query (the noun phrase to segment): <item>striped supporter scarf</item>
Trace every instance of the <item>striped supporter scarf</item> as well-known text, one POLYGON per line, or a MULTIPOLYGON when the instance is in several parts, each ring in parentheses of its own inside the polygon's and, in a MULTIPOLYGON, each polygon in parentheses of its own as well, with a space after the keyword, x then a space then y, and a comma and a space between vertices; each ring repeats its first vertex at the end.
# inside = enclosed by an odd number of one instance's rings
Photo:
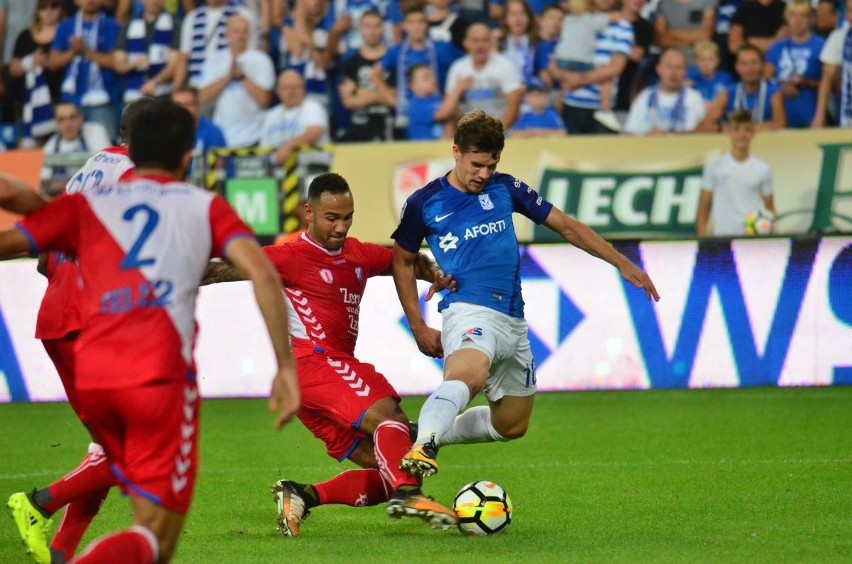
POLYGON ((232 3, 228 3, 225 7, 222 15, 209 35, 206 36, 208 12, 208 8, 201 6, 198 10, 193 21, 189 67, 189 83, 197 86, 203 68, 207 46, 212 41, 216 42, 217 50, 223 50, 228 48, 228 43, 225 34, 227 20, 238 11, 232 3))
POLYGON ((845 38, 843 49, 843 55, 840 72, 841 76, 841 97, 839 123, 840 127, 852 127, 852 27, 848 27, 845 38))
MULTIPOLYGON (((126 89, 124 96, 125 104, 141 97, 140 90, 146 81, 158 75, 165 66, 172 41, 174 28, 174 20, 170 14, 163 12, 158 17, 155 23, 155 29, 151 43, 146 46, 146 23, 143 17, 133 19, 129 24, 127 34, 127 47, 129 59, 132 61, 135 57, 147 55, 149 64, 148 68, 142 71, 134 70, 127 74, 125 78, 126 89)), ((160 95, 168 92, 168 86, 160 83, 155 94, 160 95)))
POLYGON ((30 54, 22 58, 21 62, 25 70, 26 99, 22 111, 22 120, 24 124, 24 134, 26 138, 30 139, 47 135, 55 131, 55 125, 53 117, 51 93, 47 84, 43 67, 37 66, 33 63, 34 56, 30 54))

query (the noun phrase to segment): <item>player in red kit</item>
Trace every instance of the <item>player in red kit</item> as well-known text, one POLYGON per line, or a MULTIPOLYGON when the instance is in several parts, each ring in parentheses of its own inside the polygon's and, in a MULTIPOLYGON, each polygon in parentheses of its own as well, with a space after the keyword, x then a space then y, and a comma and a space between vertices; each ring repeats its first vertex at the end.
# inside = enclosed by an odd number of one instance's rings
MULTIPOLYGON (((41 563, 68 561, 72 558, 87 527, 97 513, 111 486, 116 483, 101 446, 93 441, 89 446, 86 456, 76 469, 48 486, 35 489, 29 494, 22 492, 12 494, 7 503, 28 551, 41 563), (67 509, 49 546, 47 540, 53 514, 66 505, 67 509)), ((72 408, 85 426, 87 421, 77 401, 74 384, 74 349, 81 325, 79 307, 80 273, 75 259, 59 252, 43 253, 39 258, 39 271, 47 277, 48 285, 38 313, 35 336, 41 340, 58 373, 72 408)), ((67 182, 64 192, 71 194, 93 189, 101 185, 112 185, 131 176, 134 167, 125 144, 107 148, 94 155, 67 182)), ((122 139, 127 142, 135 114, 152 99, 140 98, 125 107, 122 113, 120 127, 122 139)))
MULTIPOLYGON (((354 214, 353 197, 346 180, 336 173, 325 173, 316 177, 309 187, 305 213, 309 226, 299 239, 283 245, 263 247, 285 285, 285 298, 290 314, 290 337, 296 359, 303 404, 297 416, 314 435, 325 443, 328 454, 338 460, 349 459, 364 469, 345 471, 328 481, 311 485, 282 480, 272 487, 279 509, 278 524, 280 532, 287 536, 298 536, 302 521, 313 507, 321 504, 372 505, 388 501, 387 512, 392 518, 418 517, 435 527, 448 527, 456 523, 455 512, 421 495, 418 480, 399 468, 399 463, 411 442, 407 418, 400 407, 397 392, 374 367, 355 358, 354 353, 358 331, 360 303, 368 278, 378 275, 389 275, 392 254, 389 249, 347 236, 354 214)), ((421 255, 417 262, 418 277, 433 282, 428 298, 438 289, 455 286, 427 256, 421 255)), ((239 279, 229 266, 213 263, 208 270, 206 282, 221 282, 239 279)))
POLYGON ((77 401, 87 418, 91 432, 103 446, 119 484, 131 498, 134 526, 94 541, 75 562, 166 562, 172 558, 191 500, 197 468, 199 394, 192 351, 197 331, 194 314, 198 285, 210 256, 223 256, 253 282, 255 296, 273 344, 278 365, 269 406, 278 413, 278 427, 294 416, 300 402, 292 354, 286 339, 287 313, 280 299, 280 281, 248 229, 222 198, 180 181, 190 160, 194 139, 194 121, 189 113, 163 98, 141 108, 131 130, 130 157, 138 166, 132 179, 63 197, 42 207, 39 197, 0 175, 0 207, 28 215, 21 223, 0 233, 0 257, 28 251, 57 250, 77 256, 83 285, 80 307, 82 324, 75 349, 74 383, 77 401))

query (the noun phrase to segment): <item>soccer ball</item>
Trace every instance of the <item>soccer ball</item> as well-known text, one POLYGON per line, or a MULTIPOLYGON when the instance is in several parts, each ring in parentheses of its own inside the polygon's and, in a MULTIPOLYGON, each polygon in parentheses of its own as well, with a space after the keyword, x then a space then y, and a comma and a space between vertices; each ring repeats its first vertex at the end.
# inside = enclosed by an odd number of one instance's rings
POLYGON ((509 497, 502 487, 492 482, 486 481, 477 481, 466 485, 457 494, 454 501, 454 510, 458 516, 458 528, 465 536, 484 536, 498 533, 506 529, 511 522, 512 514, 512 503, 509 497))
POLYGON ((754 212, 748 213, 745 218, 745 228, 746 234, 751 236, 760 235, 767 235, 773 232, 775 216, 768 210, 762 207, 754 212))

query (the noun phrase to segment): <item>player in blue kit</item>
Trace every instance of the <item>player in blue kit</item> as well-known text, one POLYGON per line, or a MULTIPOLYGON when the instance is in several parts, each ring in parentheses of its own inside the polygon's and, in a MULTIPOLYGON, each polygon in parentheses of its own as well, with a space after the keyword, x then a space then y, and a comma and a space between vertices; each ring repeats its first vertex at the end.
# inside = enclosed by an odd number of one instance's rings
POLYGON ((504 145, 504 132, 501 122, 476 109, 462 116, 457 125, 453 147, 454 169, 408 197, 400 224, 394 233, 393 276, 403 309, 420 350, 433 357, 446 356, 443 382, 429 397, 420 411, 418 436, 411 451, 403 459, 400 466, 413 475, 429 476, 437 472, 437 448, 449 444, 506 441, 524 436, 530 420, 536 387, 535 369, 524 316, 520 277, 520 257, 511 214, 516 211, 556 232, 568 242, 618 268, 625 279, 645 291, 648 299, 660 300, 649 276, 584 224, 566 215, 519 179, 496 171, 504 145), (427 326, 421 312, 414 274, 415 260, 424 237, 442 271, 453 276, 458 285, 455 293, 445 295, 438 307, 443 316, 442 332, 427 326), (473 407, 459 414, 480 390, 484 392, 490 405, 473 407))

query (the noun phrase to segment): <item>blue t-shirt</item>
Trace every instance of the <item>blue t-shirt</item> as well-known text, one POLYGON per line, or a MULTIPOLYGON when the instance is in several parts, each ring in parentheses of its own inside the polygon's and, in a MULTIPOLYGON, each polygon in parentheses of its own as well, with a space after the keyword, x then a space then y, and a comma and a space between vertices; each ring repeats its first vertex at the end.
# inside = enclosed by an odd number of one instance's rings
MULTIPOLYGON (((758 101, 759 90, 751 94, 744 93, 744 104, 738 105, 737 89, 742 85, 739 82, 728 86, 728 99, 727 103, 726 114, 736 110, 747 110, 754 113, 755 107, 758 101)), ((762 116, 753 116, 754 121, 758 123, 771 121, 773 117, 771 98, 780 88, 775 80, 762 79, 766 86, 766 93, 763 114, 762 116)))
POLYGON ((564 130, 564 122, 554 108, 550 107, 539 113, 535 113, 531 111, 526 111, 522 112, 517 121, 511 128, 515 130, 538 129, 543 129, 564 130))
MULTIPOLYGON (((431 53, 429 47, 422 49, 408 49, 403 52, 403 44, 394 44, 387 51, 381 61, 382 68, 389 73, 389 83, 393 86, 399 87, 400 81, 405 82, 405 74, 410 67, 419 64, 430 64, 431 53), (402 63, 402 74, 398 76, 399 64, 401 55, 405 57, 402 63)), ((440 90, 443 91, 447 72, 451 63, 460 57, 462 53, 452 43, 432 40, 434 52, 434 61, 437 67, 437 78, 440 90)))
MULTIPOLYGON (((791 38, 784 38, 772 44, 766 54, 766 60, 775 67, 777 80, 783 81, 795 76, 800 76, 812 80, 820 80, 822 67, 819 57, 825 41, 819 36, 813 35, 803 43, 795 43, 791 38)), ((800 88, 797 97, 785 97, 784 101, 788 127, 809 127, 814 116, 817 102, 817 88, 800 88)))
POLYGON ((715 100, 719 93, 727 89, 727 87, 733 83, 733 78, 727 71, 721 70, 717 70, 713 76, 709 77, 703 76, 695 65, 688 68, 687 79, 692 82, 692 87, 700 93, 705 102, 711 102, 715 100))
POLYGON ((442 99, 440 95, 436 94, 429 97, 412 96, 409 101, 408 110, 408 125, 407 132, 409 140, 436 140, 441 138, 443 133, 443 126, 434 120, 434 114, 442 103, 442 99))
POLYGON ((455 302, 465 302, 487 307, 514 317, 523 318, 523 304, 519 271, 520 263, 518 244, 512 221, 512 212, 518 212, 541 225, 546 219, 553 206, 523 182, 507 174, 495 173, 478 194, 470 194, 452 187, 444 176, 432 181, 409 197, 404 207, 400 224, 391 236, 401 248, 413 253, 418 252, 424 237, 442 271, 452 275, 458 284, 458 291, 445 294, 438 307, 440 312, 455 302))
POLYGON ((212 148, 220 148, 227 147, 227 143, 221 130, 213 121, 201 115, 196 132, 196 141, 195 146, 205 152, 212 148))
MULTIPOLYGON (((97 22, 97 51, 101 53, 111 53, 115 48, 120 28, 113 18, 101 14, 97 22)), ((94 63, 82 57, 80 63, 76 70, 76 88, 73 95, 65 92, 62 93, 62 101, 72 102, 81 107, 83 98, 88 89, 89 77, 89 68, 94 63)), ((52 45, 52 50, 61 51, 70 51, 70 41, 75 35, 76 17, 70 17, 59 23, 52 45)), ((100 68, 104 90, 109 94, 111 99, 116 99, 118 82, 114 72, 100 68)), ((82 28, 84 37, 92 33, 96 25, 96 21, 82 21, 82 28)), ((65 68, 66 78, 72 73, 75 66, 73 61, 65 68)))

